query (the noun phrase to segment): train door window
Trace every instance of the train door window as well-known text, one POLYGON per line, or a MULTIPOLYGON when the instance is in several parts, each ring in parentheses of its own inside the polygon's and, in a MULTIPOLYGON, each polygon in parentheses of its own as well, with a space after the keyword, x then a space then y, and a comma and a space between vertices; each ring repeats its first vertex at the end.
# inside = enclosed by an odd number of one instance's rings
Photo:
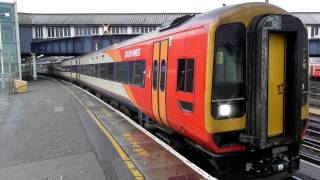
POLYGON ((101 64, 100 65, 100 76, 99 77, 103 79, 107 79, 107 64, 105 63, 101 64))
POLYGON ((311 29, 311 37, 314 37, 315 32, 315 28, 313 26, 311 29))
POLYGON ((114 63, 108 63, 107 68, 107 79, 113 81, 114 79, 114 63))
POLYGON ((145 66, 145 62, 144 60, 142 61, 137 61, 131 62, 131 67, 129 71, 130 73, 130 84, 137 85, 143 87, 144 85, 145 66))
POLYGON ((158 64, 157 60, 154 60, 153 67, 153 89, 157 89, 157 80, 158 76, 157 78, 158 70, 158 64))
POLYGON ((193 93, 194 73, 194 59, 179 59, 178 62, 177 82, 177 91, 181 91, 193 93))
POLYGON ((244 25, 240 23, 229 24, 220 26, 216 31, 215 50, 213 81, 212 110, 214 117, 218 119, 227 117, 231 118, 236 117, 241 117, 244 113, 245 99, 244 82, 245 40, 245 35, 246 31, 244 25), (224 115, 217 111, 224 104, 228 106, 232 109, 232 114, 224 115))
POLYGON ((116 64, 116 80, 123 83, 128 83, 128 64, 130 63, 126 62, 120 62, 116 64))
POLYGON ((161 61, 160 71, 161 75, 160 84, 160 90, 163 91, 164 91, 165 87, 165 82, 166 76, 165 78, 166 74, 166 62, 163 58, 161 61))

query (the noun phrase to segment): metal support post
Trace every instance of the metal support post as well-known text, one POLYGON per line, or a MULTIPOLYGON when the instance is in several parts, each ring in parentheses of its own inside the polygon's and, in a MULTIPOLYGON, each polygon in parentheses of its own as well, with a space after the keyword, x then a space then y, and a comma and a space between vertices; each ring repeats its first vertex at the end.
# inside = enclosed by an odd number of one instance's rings
POLYGON ((36 64, 37 66, 36 59, 36 54, 34 53, 32 53, 32 66, 33 80, 37 80, 37 75, 36 64))
POLYGON ((5 89, 5 85, 4 74, 4 65, 3 54, 2 39, 2 26, 0 21, 0 53, 1 69, 1 85, 2 89, 5 89))
POLYGON ((14 17, 16 33, 15 32, 16 36, 17 50, 17 55, 18 67, 18 71, 19 79, 22 80, 22 76, 21 63, 21 57, 20 42, 20 38, 19 25, 18 16, 17 5, 17 1, 14 1, 14 11, 15 15, 14 17))

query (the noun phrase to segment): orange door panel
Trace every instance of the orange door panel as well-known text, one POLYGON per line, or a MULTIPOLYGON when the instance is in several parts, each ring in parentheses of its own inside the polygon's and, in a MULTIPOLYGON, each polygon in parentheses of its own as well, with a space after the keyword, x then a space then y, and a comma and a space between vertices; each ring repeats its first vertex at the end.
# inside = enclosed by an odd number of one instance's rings
POLYGON ((161 41, 160 54, 160 59, 159 63, 160 67, 159 76, 159 85, 158 89, 159 95, 159 113, 161 121, 167 126, 169 126, 166 113, 166 84, 167 78, 166 80, 167 70, 167 66, 168 48, 168 40, 163 40, 165 41, 161 41))
POLYGON ((152 106, 153 114, 155 118, 155 120, 167 126, 168 126, 168 123, 166 113, 166 81, 167 67, 168 45, 168 40, 164 40, 164 41, 154 43, 153 50, 153 55, 152 76, 152 106))
POLYGON ((159 115, 158 102, 158 86, 159 78, 158 71, 159 67, 160 49, 160 42, 156 42, 153 46, 153 55, 152 72, 152 84, 151 82, 152 90, 152 109, 155 120, 161 123, 163 123, 162 122, 159 115))

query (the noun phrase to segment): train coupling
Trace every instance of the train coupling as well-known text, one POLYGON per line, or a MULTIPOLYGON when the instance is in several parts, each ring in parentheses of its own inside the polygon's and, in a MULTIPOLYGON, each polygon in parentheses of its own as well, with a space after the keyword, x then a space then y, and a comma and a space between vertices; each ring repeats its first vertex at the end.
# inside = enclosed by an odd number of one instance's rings
POLYGON ((280 154, 274 157, 266 157, 258 158, 256 157, 252 158, 246 162, 246 171, 247 177, 252 177, 254 178, 268 175, 273 174, 275 174, 286 171, 292 173, 299 169, 300 159, 299 155, 293 157, 289 157, 289 156, 284 154, 280 154))

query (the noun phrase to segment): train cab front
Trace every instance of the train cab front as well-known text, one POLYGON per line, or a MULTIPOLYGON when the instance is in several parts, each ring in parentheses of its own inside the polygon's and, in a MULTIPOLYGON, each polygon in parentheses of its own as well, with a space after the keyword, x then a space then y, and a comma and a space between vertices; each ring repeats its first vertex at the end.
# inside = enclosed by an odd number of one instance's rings
POLYGON ((247 15, 244 19, 228 18, 211 29, 214 40, 212 46, 213 52, 212 57, 212 75, 210 107, 206 112, 206 130, 212 133, 215 164, 219 172, 240 170, 245 178, 259 178, 263 177, 280 179, 288 177, 299 168, 300 159, 299 154, 300 141, 304 134, 308 118, 308 45, 306 29, 299 19, 285 13, 270 13, 266 10, 264 14, 256 14, 249 22, 247 15))

